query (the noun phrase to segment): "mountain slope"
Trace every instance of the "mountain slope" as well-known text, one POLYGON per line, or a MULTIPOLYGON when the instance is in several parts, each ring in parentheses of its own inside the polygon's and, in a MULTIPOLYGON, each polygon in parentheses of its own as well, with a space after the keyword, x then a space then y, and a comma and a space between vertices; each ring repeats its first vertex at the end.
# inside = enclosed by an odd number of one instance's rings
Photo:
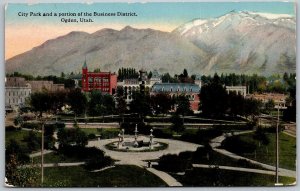
POLYGON ((80 71, 86 56, 87 63, 90 70, 99 68, 103 71, 108 71, 115 72, 122 67, 133 67, 138 69, 143 68, 147 70, 152 70, 155 68, 163 72, 180 72, 186 67, 190 72, 196 68, 205 68, 206 59, 206 53, 184 38, 178 38, 176 35, 151 29, 135 29, 128 26, 119 31, 108 29, 104 29, 91 34, 79 32, 72 32, 56 39, 50 40, 39 46, 27 52, 12 58, 6 61, 6 72, 18 71, 23 73, 45 75, 53 74, 58 75, 62 72, 76 72, 80 71))
POLYGON ((296 58, 295 49, 296 45, 295 32, 295 19, 286 15, 281 15, 263 14, 247 12, 232 12, 217 18, 204 20, 202 19, 196 19, 181 26, 174 30, 173 33, 185 38, 207 52, 210 56, 210 60, 204 70, 205 72, 220 71, 224 72, 253 73, 258 73, 268 75, 274 73, 291 72, 295 72, 296 67, 295 56, 296 58))
POLYGON ((135 29, 128 26, 119 31, 111 29, 103 29, 91 34, 83 32, 72 32, 66 35, 47 41, 41 45, 29 51, 14 57, 6 61, 6 72, 10 73, 16 71, 27 74, 42 75, 60 75, 60 73, 81 72, 81 68, 85 58, 90 71, 98 67, 103 71, 117 72, 119 68, 124 67, 143 68, 147 70, 157 69, 161 72, 180 73, 185 68, 191 73, 205 74, 220 73, 241 73, 269 75, 274 73, 295 72, 296 66, 296 40, 295 29, 296 25, 295 18, 285 15, 266 14, 247 12, 231 12, 218 18, 204 19, 196 19, 177 28, 171 33, 148 29, 135 29))

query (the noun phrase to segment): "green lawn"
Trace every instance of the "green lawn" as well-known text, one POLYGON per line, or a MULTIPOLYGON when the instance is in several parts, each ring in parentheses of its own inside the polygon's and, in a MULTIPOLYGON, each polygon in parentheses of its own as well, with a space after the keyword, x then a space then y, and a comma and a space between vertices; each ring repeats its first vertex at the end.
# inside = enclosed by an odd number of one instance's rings
MULTIPOLYGON (((258 141, 253 139, 253 133, 250 134, 240 135, 241 140, 242 140, 246 142, 254 142, 256 145, 256 152, 247 153, 243 153, 242 155, 248 158, 261 162, 275 166, 276 162, 275 152, 276 150, 276 134, 274 133, 268 133, 266 134, 270 142, 267 146, 261 144, 259 148, 259 143, 258 141)), ((292 170, 296 170, 296 138, 290 136, 283 133, 280 133, 279 140, 279 166, 282 168, 290 169, 292 170)))
MULTIPOLYGON (((49 153, 44 155, 44 163, 60 163, 77 162, 83 162, 81 161, 76 158, 68 157, 62 154, 59 154, 55 152, 51 153, 49 153)), ((39 157, 34 157, 33 160, 34 163, 41 163, 41 156, 37 156, 39 157)))
POLYGON ((212 150, 209 155, 209 158, 206 157, 208 156, 198 157, 194 157, 193 159, 193 163, 204 164, 212 165, 225 166, 230 166, 248 168, 260 169, 264 169, 264 168, 258 165, 252 164, 244 160, 236 160, 212 150))
POLYGON ((166 184, 159 178, 146 170, 136 166, 126 165, 122 165, 99 172, 90 172, 86 170, 81 166, 75 167, 61 167, 45 168, 45 177, 44 182, 46 187, 157 187, 166 186, 166 184))
MULTIPOLYGON (((271 175, 267 175, 254 173, 225 170, 215 169, 202 169, 198 168, 190 171, 187 171, 185 175, 181 176, 175 174, 174 177, 185 186, 274 186, 275 176, 271 175)), ((279 177, 279 182, 285 185, 293 184, 295 182, 295 178, 283 177, 279 177)))
MULTIPOLYGON (((13 131, 5 131, 5 145, 7 145, 11 139, 14 140, 21 146, 22 150, 30 152, 32 152, 33 151, 28 151, 27 144, 26 140, 25 142, 24 140, 24 136, 28 136, 29 135, 29 131, 21 130, 15 130, 13 131)), ((41 133, 38 132, 37 136, 41 139, 41 133)))

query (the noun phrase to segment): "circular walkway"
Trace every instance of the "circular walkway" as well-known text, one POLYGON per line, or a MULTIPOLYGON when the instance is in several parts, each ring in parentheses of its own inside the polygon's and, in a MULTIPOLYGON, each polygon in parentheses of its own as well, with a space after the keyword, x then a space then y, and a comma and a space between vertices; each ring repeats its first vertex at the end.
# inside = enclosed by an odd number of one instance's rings
POLYGON ((113 139, 108 139, 89 141, 88 146, 88 147, 92 147, 94 146, 104 151, 106 155, 107 155, 116 160, 118 160, 117 164, 126 164, 141 165, 139 166, 145 165, 145 161, 150 160, 157 159, 163 155, 170 154, 179 154, 180 152, 187 151, 196 151, 197 147, 202 147, 202 145, 195 144, 181 141, 177 140, 164 139, 158 138, 154 138, 154 141, 156 141, 168 144, 168 148, 167 148, 163 150, 147 152, 125 152, 113 151, 106 148, 105 149, 105 145, 110 143, 113 142, 118 141, 118 137, 113 139))

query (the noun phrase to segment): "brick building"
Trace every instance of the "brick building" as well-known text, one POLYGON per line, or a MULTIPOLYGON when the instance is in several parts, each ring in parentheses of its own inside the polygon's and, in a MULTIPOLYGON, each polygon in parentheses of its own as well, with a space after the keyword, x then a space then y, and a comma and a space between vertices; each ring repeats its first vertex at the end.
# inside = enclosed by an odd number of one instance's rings
POLYGON ((108 93, 112 95, 115 94, 117 85, 117 76, 115 73, 107 72, 89 72, 85 61, 84 64, 82 68, 82 91, 86 92, 94 90, 99 90, 104 93, 108 93))

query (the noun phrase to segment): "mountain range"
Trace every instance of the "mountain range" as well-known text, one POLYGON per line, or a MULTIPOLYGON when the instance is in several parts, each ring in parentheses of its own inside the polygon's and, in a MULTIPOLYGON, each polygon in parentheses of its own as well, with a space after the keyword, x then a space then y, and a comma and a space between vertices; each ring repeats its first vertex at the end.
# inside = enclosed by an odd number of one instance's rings
POLYGON ((111 29, 103 29, 91 34, 84 32, 74 31, 54 39, 49 40, 31 50, 6 60, 6 72, 10 73, 16 71, 27 74, 42 75, 60 75, 60 73, 80 72, 85 59, 90 70, 99 68, 103 71, 117 72, 118 68, 125 67, 142 68, 148 70, 157 69, 160 73, 169 72, 170 74, 179 73, 185 68, 192 74, 233 73, 254 73, 265 75, 287 72, 296 72, 296 23, 295 18, 285 15, 261 14, 250 12, 231 12, 218 18, 202 19, 196 19, 180 26, 170 33, 151 29, 136 29, 128 26, 119 31, 111 29))

